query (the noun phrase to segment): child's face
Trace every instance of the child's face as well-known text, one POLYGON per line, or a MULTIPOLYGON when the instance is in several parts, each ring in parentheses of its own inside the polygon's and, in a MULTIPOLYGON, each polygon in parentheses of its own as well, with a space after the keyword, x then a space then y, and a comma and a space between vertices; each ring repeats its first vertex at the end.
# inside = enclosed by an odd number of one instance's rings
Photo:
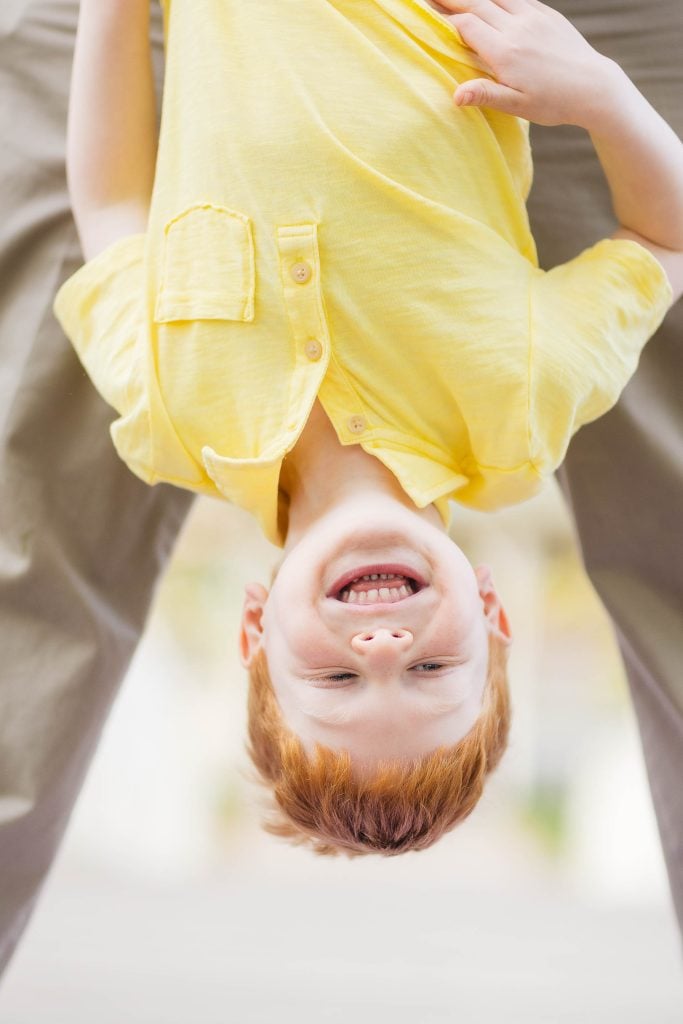
POLYGON ((456 544, 437 527, 408 512, 392 516, 391 526, 376 526, 329 517, 308 533, 285 557, 269 594, 257 583, 247 588, 242 636, 242 657, 247 666, 260 643, 264 645, 272 682, 284 719, 310 752, 316 741, 333 749, 348 749, 354 763, 372 765, 379 759, 416 758, 442 745, 454 745, 472 728, 480 712, 488 660, 488 634, 491 628, 508 636, 507 621, 486 569, 474 570, 456 544), (383 574, 395 578, 351 581, 359 576, 383 574))

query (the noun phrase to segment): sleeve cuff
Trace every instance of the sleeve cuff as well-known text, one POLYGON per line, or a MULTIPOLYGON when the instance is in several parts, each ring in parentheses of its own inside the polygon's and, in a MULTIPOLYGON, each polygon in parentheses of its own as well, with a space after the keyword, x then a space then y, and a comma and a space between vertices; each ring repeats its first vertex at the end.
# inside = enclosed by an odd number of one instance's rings
POLYGON ((53 311, 86 371, 103 398, 122 415, 131 401, 131 377, 138 339, 145 315, 144 258, 146 235, 142 233, 119 239, 86 263, 61 285, 53 302, 53 311))
POLYGON ((621 238, 606 238, 596 244, 595 249, 602 247, 609 248, 632 274, 634 278, 634 282, 648 302, 659 311, 663 305, 665 309, 659 318, 659 323, 674 300, 674 292, 664 267, 650 250, 636 240, 621 238))
POLYGON ((112 243, 97 255, 85 263, 61 285, 56 294, 53 304, 53 312, 63 328, 66 335, 74 342, 74 337, 78 335, 82 311, 84 303, 103 286, 109 283, 120 271, 124 271, 141 262, 143 257, 146 234, 142 233, 124 237, 112 243))

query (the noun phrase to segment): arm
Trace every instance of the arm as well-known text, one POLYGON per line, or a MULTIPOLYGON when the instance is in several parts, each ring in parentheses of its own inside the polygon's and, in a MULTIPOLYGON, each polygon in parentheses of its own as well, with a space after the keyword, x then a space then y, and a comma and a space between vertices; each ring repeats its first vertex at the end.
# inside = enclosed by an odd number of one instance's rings
POLYGON ((674 291, 674 302, 683 294, 683 144, 670 126, 652 107, 617 64, 610 62, 605 68, 604 94, 607 101, 602 112, 597 112, 583 125, 588 131, 610 186, 614 211, 621 226, 611 237, 633 239, 648 248, 663 265, 674 291))
POLYGON ((156 121, 156 102, 149 35, 150 0, 81 0, 72 74, 67 133, 67 178, 74 216, 85 259, 89 260, 119 238, 146 230, 155 170, 157 142, 156 121))
POLYGON ((596 51, 562 14, 537 0, 440 0, 442 6, 456 13, 448 17, 465 41, 491 69, 492 79, 482 78, 460 84, 454 96, 455 105, 489 106, 542 125, 575 124, 588 130, 609 184, 614 210, 621 227, 610 237, 633 239, 649 249, 666 270, 676 300, 683 292, 683 143, 643 96, 618 64, 596 51))

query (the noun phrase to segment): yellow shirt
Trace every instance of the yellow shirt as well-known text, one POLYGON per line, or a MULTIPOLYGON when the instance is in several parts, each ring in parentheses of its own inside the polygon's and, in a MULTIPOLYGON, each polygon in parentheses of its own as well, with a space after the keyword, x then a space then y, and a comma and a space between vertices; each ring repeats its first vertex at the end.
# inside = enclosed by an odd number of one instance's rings
POLYGON ((282 457, 294 447, 317 395, 343 444, 360 444, 389 467, 418 508, 434 502, 447 522, 449 498, 484 511, 527 499, 561 462, 573 432, 611 407, 634 370, 642 347, 661 322, 674 296, 663 268, 651 253, 632 240, 603 240, 549 273, 540 269, 525 207, 532 174, 527 122, 495 111, 453 107, 452 95, 461 80, 481 76, 481 67, 452 24, 417 0, 165 0, 166 75, 157 168, 147 232, 120 239, 76 271, 55 296, 54 311, 100 393, 120 414, 110 429, 118 452, 134 472, 149 483, 164 481, 235 502, 256 514, 268 539, 281 545, 287 525, 277 495, 282 457))

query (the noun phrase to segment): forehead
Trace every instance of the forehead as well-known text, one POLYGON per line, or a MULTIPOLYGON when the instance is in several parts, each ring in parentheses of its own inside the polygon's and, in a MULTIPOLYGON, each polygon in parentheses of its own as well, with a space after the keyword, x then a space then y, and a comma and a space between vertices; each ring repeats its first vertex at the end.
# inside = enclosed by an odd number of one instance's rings
POLYGON ((339 715, 329 721, 321 718, 307 717, 301 713, 288 712, 283 715, 289 726, 299 737, 304 744, 310 747, 317 743, 348 752, 355 759, 402 759, 420 757, 442 746, 453 746, 469 733, 482 712, 482 699, 472 693, 467 700, 449 713, 436 716, 420 716, 405 711, 388 721, 381 715, 350 717, 339 715))

